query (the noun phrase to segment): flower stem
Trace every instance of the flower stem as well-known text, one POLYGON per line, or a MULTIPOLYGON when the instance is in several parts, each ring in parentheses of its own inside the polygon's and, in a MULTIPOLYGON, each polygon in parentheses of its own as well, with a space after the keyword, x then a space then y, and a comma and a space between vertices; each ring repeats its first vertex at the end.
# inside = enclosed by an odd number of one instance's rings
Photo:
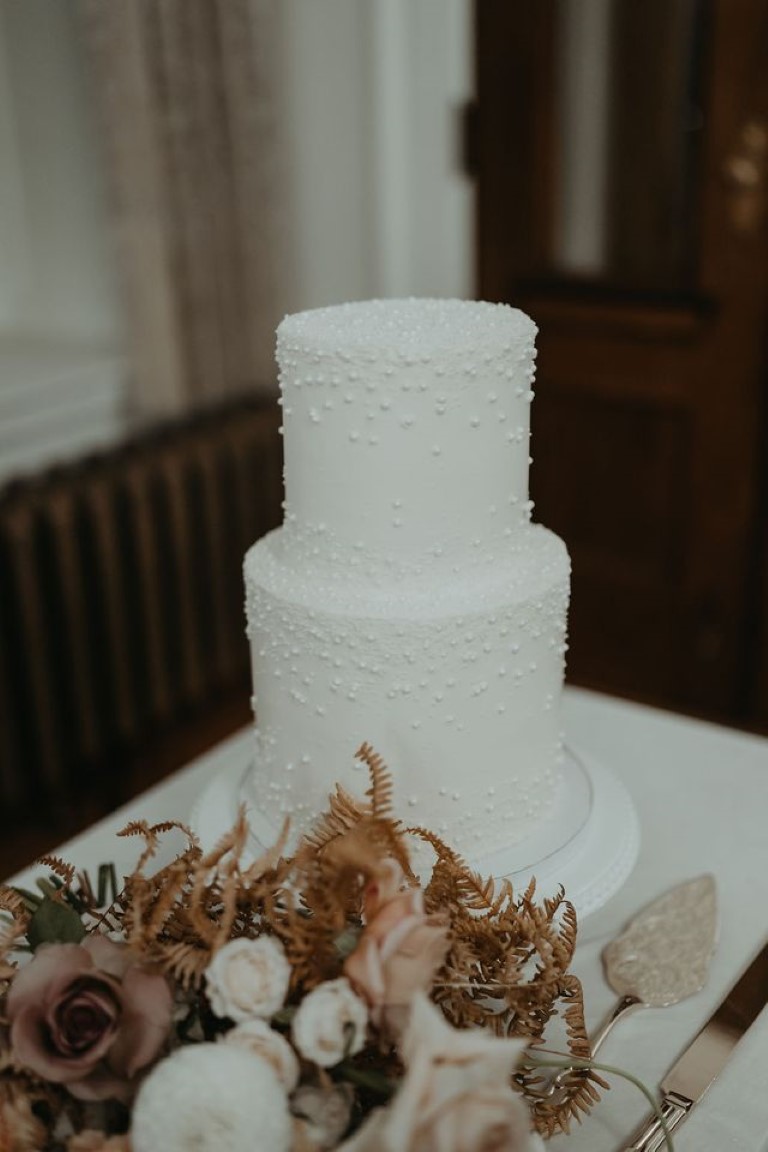
POLYGON ((664 1135, 667 1152, 674 1152, 674 1147, 671 1131, 654 1095, 640 1079, 632 1074, 618 1067, 589 1060, 579 1060, 571 1058, 543 1059, 536 1054, 529 1052, 526 1056, 527 1061, 539 1067, 548 1067, 562 1069, 575 1069, 592 1070, 623 1078, 635 1086, 644 1096, 652 1109, 664 1135))

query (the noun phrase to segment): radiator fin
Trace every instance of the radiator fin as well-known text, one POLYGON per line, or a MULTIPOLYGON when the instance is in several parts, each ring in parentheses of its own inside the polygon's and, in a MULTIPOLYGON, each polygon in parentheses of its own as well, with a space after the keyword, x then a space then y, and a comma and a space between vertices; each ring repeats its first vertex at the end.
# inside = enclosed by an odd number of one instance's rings
POLYGON ((8 824, 22 815, 68 809, 87 786, 114 793, 132 757, 140 757, 154 738, 229 691, 241 692, 248 682, 248 650, 244 631, 242 561, 247 546, 281 521, 282 465, 278 410, 273 403, 253 400, 232 405, 138 439, 126 446, 35 479, 17 482, 0 494, 0 824, 8 824))

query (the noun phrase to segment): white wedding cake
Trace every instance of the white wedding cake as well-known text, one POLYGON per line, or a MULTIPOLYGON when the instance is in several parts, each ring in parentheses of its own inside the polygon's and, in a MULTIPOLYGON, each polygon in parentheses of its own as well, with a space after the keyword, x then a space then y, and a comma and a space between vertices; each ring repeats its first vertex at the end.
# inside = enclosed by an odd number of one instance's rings
POLYGON ((241 790, 255 834, 271 843, 288 814, 299 832, 322 810, 336 781, 360 796, 368 779, 353 755, 363 741, 369 742, 392 770, 399 810, 409 823, 426 825, 473 861, 513 845, 539 830, 555 806, 562 754, 561 705, 570 565, 563 541, 532 522, 528 492, 530 403, 533 397, 535 325, 526 315, 505 305, 451 300, 407 299, 348 304, 287 316, 277 331, 285 443, 286 522, 252 547, 245 561, 248 627, 252 652, 257 744, 254 763, 241 790))

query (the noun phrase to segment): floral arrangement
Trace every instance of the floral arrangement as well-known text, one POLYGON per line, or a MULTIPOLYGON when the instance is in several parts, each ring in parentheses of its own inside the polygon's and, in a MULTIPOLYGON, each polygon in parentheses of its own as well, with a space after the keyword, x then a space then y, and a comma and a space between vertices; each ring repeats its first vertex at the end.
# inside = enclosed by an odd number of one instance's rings
POLYGON ((393 813, 391 778, 380 758, 365 744, 356 755, 367 765, 371 784, 362 801, 337 788, 325 813, 292 853, 286 853, 287 824, 277 844, 256 860, 248 859, 245 815, 213 851, 205 852, 182 823, 131 823, 121 834, 144 842, 135 869, 108 898, 60 858, 43 858, 50 874, 37 893, 0 887, 0 1152, 58 1149, 76 1152, 166 1152, 188 1148, 262 1152, 538 1152, 546 1135, 565 1130, 597 1101, 602 1080, 590 1062, 580 983, 568 970, 576 942, 576 916, 564 894, 537 902, 533 883, 523 893, 474 873, 457 853, 426 828, 406 828, 393 813), (536 1054, 550 1028, 567 1056, 554 1094, 536 1054), (171 864, 151 868, 161 844, 180 835, 184 843, 171 864), (431 874, 422 884, 411 863, 416 846, 432 858, 431 874))

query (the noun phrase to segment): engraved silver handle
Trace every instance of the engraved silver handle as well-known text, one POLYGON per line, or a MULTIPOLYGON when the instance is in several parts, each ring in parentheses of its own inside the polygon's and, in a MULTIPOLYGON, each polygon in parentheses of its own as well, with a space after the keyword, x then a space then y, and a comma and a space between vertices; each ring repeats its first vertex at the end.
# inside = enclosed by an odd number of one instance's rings
MULTIPOLYGON (((661 1152, 665 1147, 665 1134, 657 1116, 653 1115, 630 1143, 622 1148, 620 1152, 661 1152)), ((670 1092, 665 1095, 660 1104, 660 1111, 667 1125, 668 1130, 673 1131, 687 1115, 693 1102, 686 1097, 670 1092)))
POLYGON ((646 1006, 643 1000, 637 996, 629 994, 621 997, 610 1013, 605 1019, 591 1041, 591 1050, 593 1058, 616 1023, 625 1016, 638 1009, 646 1006))

